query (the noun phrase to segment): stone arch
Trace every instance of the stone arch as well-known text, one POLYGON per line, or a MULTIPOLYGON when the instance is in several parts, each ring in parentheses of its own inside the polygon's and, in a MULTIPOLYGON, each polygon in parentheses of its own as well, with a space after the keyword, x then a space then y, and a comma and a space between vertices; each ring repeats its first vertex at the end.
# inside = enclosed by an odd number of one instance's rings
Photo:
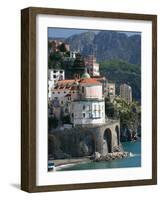
POLYGON ((111 129, 107 128, 104 132, 104 140, 105 140, 107 145, 108 153, 111 153, 112 151, 112 133, 111 129))
POLYGON ((119 127, 120 126, 116 125, 115 129, 117 136, 117 143, 119 146, 120 142, 120 138, 119 127))
POLYGON ((80 140, 82 155, 85 156, 90 156, 95 153, 96 147, 95 134, 90 130, 84 129, 84 134, 82 134, 82 138, 81 136, 80 140))
POLYGON ((95 138, 93 133, 88 133, 90 134, 87 134, 85 138, 85 142, 88 147, 88 154, 89 156, 93 154, 95 152, 96 146, 95 138))

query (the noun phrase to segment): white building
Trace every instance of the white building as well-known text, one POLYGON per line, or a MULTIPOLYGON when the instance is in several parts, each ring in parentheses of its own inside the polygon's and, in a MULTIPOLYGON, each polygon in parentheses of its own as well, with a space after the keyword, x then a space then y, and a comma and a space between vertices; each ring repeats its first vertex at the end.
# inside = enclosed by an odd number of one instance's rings
POLYGON ((75 51, 70 51, 70 58, 74 58, 75 59, 76 58, 76 54, 79 52, 75 51))
POLYGON ((131 86, 130 86, 126 84, 121 84, 120 87, 120 94, 121 98, 123 98, 127 103, 131 103, 132 101, 132 90, 131 86))
POLYGON ((104 100, 99 100, 95 99, 95 100, 90 99, 92 100, 87 100, 73 101, 72 103, 71 112, 71 119, 73 124, 76 125, 80 125, 95 124, 101 124, 105 123, 105 109, 104 100))
POLYGON ((102 83, 98 81, 94 78, 90 78, 89 74, 88 73, 84 73, 81 79, 65 80, 58 81, 56 85, 52 90, 51 100, 56 100, 59 102, 59 106, 62 111, 64 116, 66 115, 70 115, 71 122, 72 122, 74 126, 78 125, 99 124, 105 123, 105 109, 103 92, 102 87, 102 83))
POLYGON ((50 100, 52 95, 52 90, 55 86, 58 81, 60 80, 64 80, 65 78, 65 74, 64 70, 60 69, 49 69, 48 72, 48 96, 50 100))
POLYGON ((108 90, 108 94, 112 96, 115 96, 115 83, 108 83, 107 86, 108 90))
POLYGON ((64 80, 65 78, 65 73, 63 69, 49 69, 48 72, 48 80, 50 80, 56 82, 59 80, 64 80))
POLYGON ((71 110, 71 120, 74 125, 82 125, 80 126, 95 124, 101 124, 105 123, 105 108, 104 97, 102 93, 102 84, 94 79, 90 78, 89 74, 85 73, 83 76, 83 80, 82 78, 79 82, 79 90, 80 98, 72 101, 71 110))

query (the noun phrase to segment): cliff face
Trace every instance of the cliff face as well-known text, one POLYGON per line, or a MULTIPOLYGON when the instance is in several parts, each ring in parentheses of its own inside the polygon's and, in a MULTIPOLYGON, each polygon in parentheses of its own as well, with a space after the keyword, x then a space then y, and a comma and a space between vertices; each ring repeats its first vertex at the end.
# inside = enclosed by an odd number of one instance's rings
POLYGON ((141 62, 141 37, 140 35, 136 35, 128 36, 124 33, 122 33, 114 31, 100 31, 97 35, 93 32, 86 32, 78 35, 74 35, 66 39, 66 42, 70 44, 71 50, 75 50, 79 51, 82 55, 95 54, 97 58, 97 61, 102 61, 106 60, 119 59, 126 61, 133 64, 140 64, 141 62))
POLYGON ((48 139, 48 149, 49 155, 55 156, 53 157, 56 159, 61 159, 75 157, 89 156, 93 154, 95 152, 94 141, 90 134, 87 134, 82 128, 76 129, 75 130, 74 128, 69 130, 67 129, 63 131, 55 131, 49 134, 48 139))

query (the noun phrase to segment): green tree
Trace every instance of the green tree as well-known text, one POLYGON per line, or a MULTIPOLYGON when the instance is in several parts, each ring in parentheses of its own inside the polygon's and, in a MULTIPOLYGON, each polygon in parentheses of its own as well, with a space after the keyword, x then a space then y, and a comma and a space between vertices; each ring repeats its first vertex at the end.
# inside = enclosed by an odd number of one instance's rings
POLYGON ((115 108, 119 114, 121 127, 126 127, 132 131, 133 132, 137 133, 137 129, 138 127, 141 123, 141 108, 138 102, 134 101, 129 104, 122 99, 118 97, 114 99, 114 102, 115 108))
POLYGON ((64 53, 67 52, 66 46, 65 43, 63 43, 59 46, 59 50, 64 53))
POLYGON ((54 128, 57 128, 58 124, 58 121, 56 117, 48 117, 48 129, 50 130, 54 128))
POLYGON ((78 53, 76 56, 76 58, 73 65, 74 65, 74 68, 84 68, 85 66, 84 60, 81 55, 81 54, 78 53))
POLYGON ((110 101, 108 97, 106 97, 105 100, 105 114, 108 116, 106 117, 113 118, 115 114, 115 108, 113 103, 111 102, 110 101))
POLYGON ((70 116, 71 115, 66 115, 62 117, 62 120, 63 124, 70 124, 71 123, 70 116))

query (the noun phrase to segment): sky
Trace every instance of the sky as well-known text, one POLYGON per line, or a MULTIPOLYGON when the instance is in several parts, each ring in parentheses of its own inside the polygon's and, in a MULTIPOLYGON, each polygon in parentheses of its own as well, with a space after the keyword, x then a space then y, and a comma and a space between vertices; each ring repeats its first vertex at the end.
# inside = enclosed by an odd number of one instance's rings
MULTIPOLYGON (((55 28, 51 27, 53 28, 48 28, 48 37, 51 38, 66 38, 76 34, 80 34, 81 33, 89 31, 87 29, 80 29, 64 28, 55 28)), ((123 33, 127 34, 128 36, 136 34, 141 34, 137 32, 130 32, 120 31, 123 33)), ((90 31, 94 31, 96 33, 100 32, 97 30, 90 30, 90 31)))

